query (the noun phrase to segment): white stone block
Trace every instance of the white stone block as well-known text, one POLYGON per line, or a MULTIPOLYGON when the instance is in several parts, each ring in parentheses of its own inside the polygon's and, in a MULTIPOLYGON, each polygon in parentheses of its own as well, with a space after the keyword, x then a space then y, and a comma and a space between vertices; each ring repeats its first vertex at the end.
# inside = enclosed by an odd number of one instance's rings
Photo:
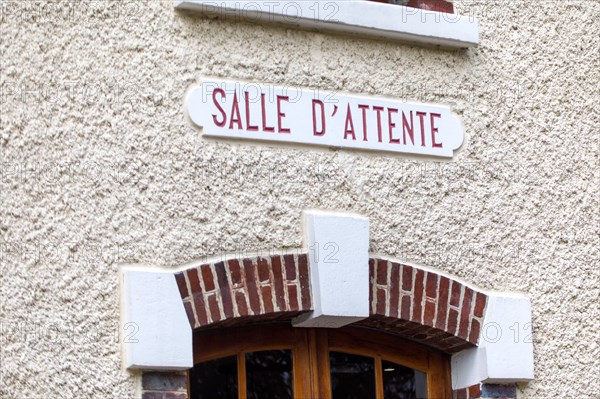
POLYGON ((533 362, 533 342, 531 316, 531 304, 529 299, 525 297, 513 297, 491 296, 482 332, 482 346, 486 349, 488 374, 484 382, 495 383, 527 381, 534 379, 533 362))
POLYGON ((479 347, 461 352, 452 356, 452 374, 453 388, 458 389, 470 386, 480 382, 489 383, 512 383, 532 380, 534 376, 533 349, 533 335, 531 320, 531 302, 526 296, 503 296, 499 294, 490 294, 482 328, 479 347))
POLYGON ((316 327, 337 328, 369 317, 369 223, 368 218, 355 215, 315 211, 306 211, 304 215, 304 233, 305 247, 308 251, 311 287, 314 311, 299 317, 294 321, 294 325, 300 327, 316 327))
POLYGON ((122 346, 124 353, 124 366, 128 369, 139 369, 176 370, 192 368, 193 364, 192 332, 173 273, 158 271, 145 271, 134 268, 122 268, 121 273, 121 283, 122 295, 121 302, 122 346))

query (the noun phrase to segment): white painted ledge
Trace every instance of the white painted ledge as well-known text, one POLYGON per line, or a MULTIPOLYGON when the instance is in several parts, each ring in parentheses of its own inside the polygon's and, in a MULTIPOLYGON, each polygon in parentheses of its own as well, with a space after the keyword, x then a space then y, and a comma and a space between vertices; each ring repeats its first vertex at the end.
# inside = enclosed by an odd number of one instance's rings
POLYGON ((412 8, 403 6, 360 0, 341 0, 328 2, 312 1, 250 1, 188 0, 174 0, 174 8, 198 11, 210 15, 254 21, 274 22, 309 29, 358 34, 366 36, 459 48, 473 47, 479 45, 479 24, 475 18, 412 8))
POLYGON ((123 353, 124 367, 128 369, 183 370, 193 367, 193 357, 192 332, 173 273, 169 272, 140 270, 139 268, 121 268, 121 338, 123 353))
POLYGON ((298 317, 292 322, 296 327, 337 328, 369 317, 369 218, 349 214, 315 211, 305 211, 304 216, 304 245, 308 252, 313 311, 298 317))
POLYGON ((533 338, 531 319, 531 302, 526 296, 512 296, 490 293, 481 331, 479 347, 466 350, 452 356, 452 377, 453 389, 465 388, 478 383, 511 383, 531 381, 534 377, 533 338))

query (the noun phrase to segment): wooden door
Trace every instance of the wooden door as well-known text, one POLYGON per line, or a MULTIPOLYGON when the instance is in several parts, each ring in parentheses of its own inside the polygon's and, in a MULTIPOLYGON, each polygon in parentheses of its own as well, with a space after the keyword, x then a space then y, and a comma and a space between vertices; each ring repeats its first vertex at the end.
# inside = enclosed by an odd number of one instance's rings
POLYGON ((190 399, 292 399, 348 399, 354 397, 362 399, 451 398, 449 366, 449 356, 421 345, 390 335, 370 330, 352 327, 337 329, 311 329, 295 328, 287 324, 272 324, 251 327, 222 329, 196 334, 194 338, 194 367, 189 374, 190 399))

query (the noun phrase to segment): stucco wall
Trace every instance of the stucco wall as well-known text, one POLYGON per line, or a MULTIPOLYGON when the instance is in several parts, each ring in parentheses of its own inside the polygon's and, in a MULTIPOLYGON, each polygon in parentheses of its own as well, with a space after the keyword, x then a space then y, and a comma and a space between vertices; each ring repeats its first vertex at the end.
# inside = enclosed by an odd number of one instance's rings
POLYGON ((173 11, 172 1, 120 4, 97 2, 92 4, 64 3, 56 8, 29 2, 3 2, 0 37, 1 87, 0 147, 2 164, 0 215, 1 273, 0 320, 2 327, 0 396, 12 398, 83 397, 134 397, 137 381, 131 374, 121 371, 118 338, 119 305, 117 267, 121 262, 173 266, 206 256, 243 250, 301 247, 301 210, 319 208, 357 212, 370 218, 371 250, 438 268, 488 289, 526 292, 532 298, 535 339, 536 380, 520 387, 522 398, 589 397, 600 391, 598 375, 598 280, 599 167, 598 112, 598 1, 540 1, 458 2, 458 12, 473 14, 481 20, 481 46, 469 51, 449 51, 202 17, 173 11), (451 104, 465 126, 466 142, 453 163, 414 160, 386 154, 260 146, 203 140, 184 118, 182 106, 184 91, 203 74, 451 104))

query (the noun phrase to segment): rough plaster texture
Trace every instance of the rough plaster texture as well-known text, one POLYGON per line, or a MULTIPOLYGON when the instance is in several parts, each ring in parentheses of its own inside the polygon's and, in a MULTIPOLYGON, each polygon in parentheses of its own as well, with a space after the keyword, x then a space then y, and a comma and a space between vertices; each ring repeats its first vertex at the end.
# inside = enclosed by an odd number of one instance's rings
POLYGON ((0 228, 2 251, 0 320, 2 327, 0 398, 97 397, 134 398, 138 384, 135 376, 121 370, 118 337, 118 263, 144 263, 173 266, 203 257, 244 250, 300 247, 302 209, 317 208, 354 212, 370 217, 371 250, 438 268, 487 289, 521 291, 532 298, 536 379, 519 387, 520 398, 591 397, 600 392, 599 377, 598 156, 598 26, 600 6, 596 1, 538 1, 456 2, 459 12, 476 14, 481 24, 481 46, 468 51, 450 51, 210 18, 174 11, 170 1, 65 3, 53 8, 30 2, 1 2, 0 49, 2 97, 0 140, 2 166, 0 228), (453 163, 444 163, 357 152, 265 147, 204 140, 183 118, 182 103, 185 90, 203 74, 344 91, 404 97, 410 100, 451 104, 464 123, 467 141, 453 163))

